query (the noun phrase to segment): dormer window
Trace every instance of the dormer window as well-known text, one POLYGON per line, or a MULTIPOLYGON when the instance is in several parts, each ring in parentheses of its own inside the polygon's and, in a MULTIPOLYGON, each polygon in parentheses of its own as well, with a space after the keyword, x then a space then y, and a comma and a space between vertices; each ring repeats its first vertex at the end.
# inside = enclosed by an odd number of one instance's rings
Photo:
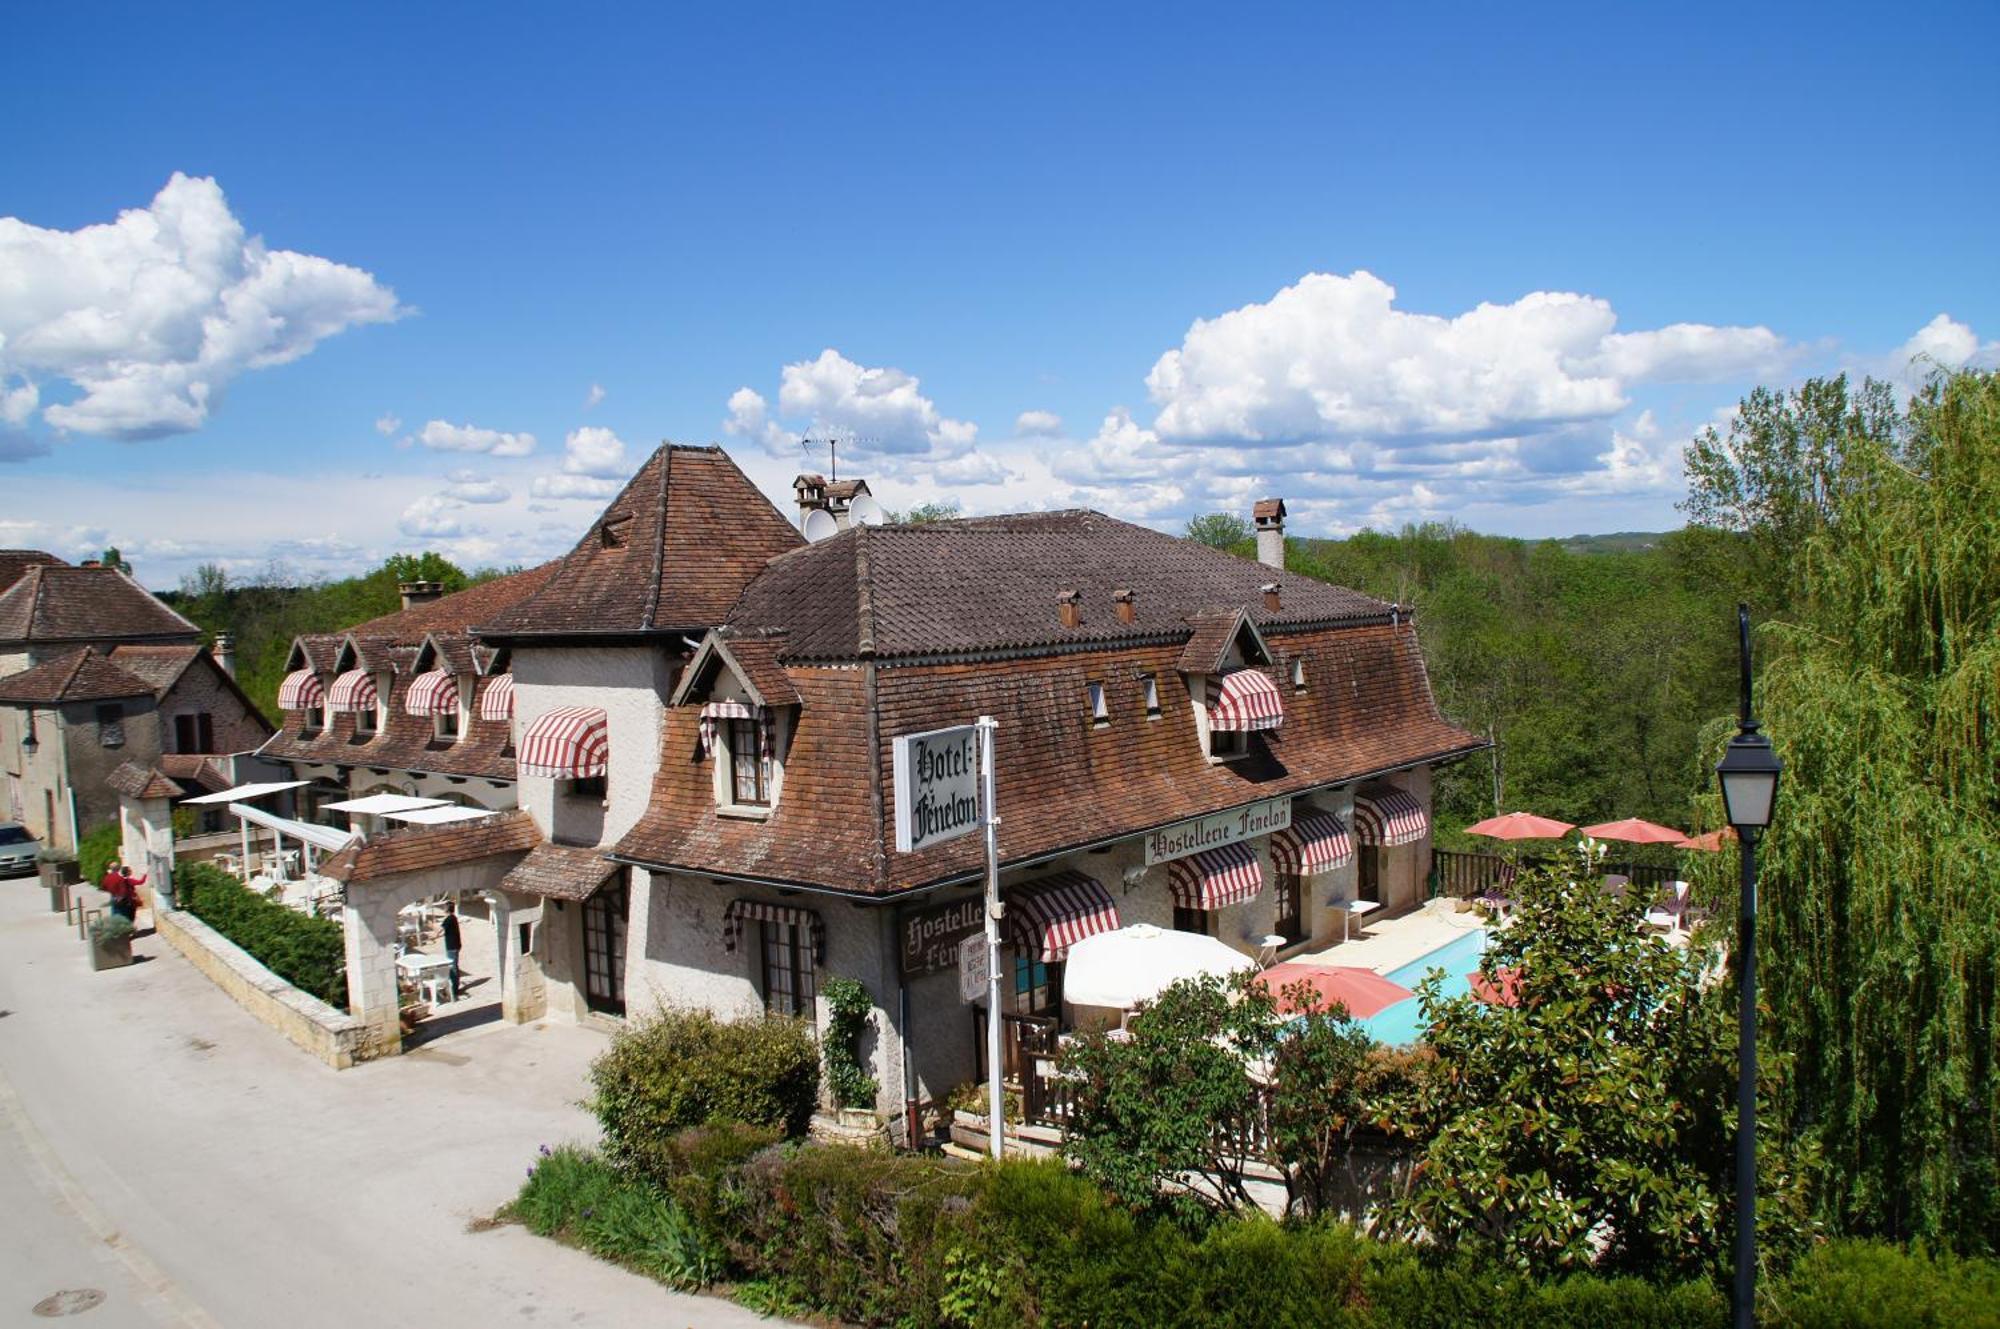
POLYGON ((1283 723, 1283 702, 1277 686, 1262 670, 1242 668, 1208 679, 1206 716, 1210 758, 1217 760, 1227 760, 1246 755, 1249 750, 1248 737, 1249 732, 1276 729, 1283 723))
POLYGON ((1216 730, 1211 729, 1209 756, 1215 760, 1231 760, 1248 755, 1247 735, 1244 731, 1216 730))
POLYGON ((1100 682, 1089 682, 1087 686, 1087 695, 1093 727, 1107 727, 1110 720, 1104 685, 1100 682))
POLYGON ((357 735, 373 735, 379 732, 379 716, 376 708, 372 706, 355 712, 355 722, 357 735))
POLYGON ((456 741, 461 733, 461 719, 458 709, 455 705, 450 709, 435 713, 432 717, 434 737, 441 740, 456 741))
POLYGON ((777 716, 774 709, 735 700, 715 700, 704 704, 699 715, 702 752, 715 758, 715 794, 720 811, 752 816, 766 816, 777 799, 780 771, 776 758, 777 716))
POLYGON ((763 750, 767 745, 760 738, 762 727, 755 719, 733 719, 729 722, 728 751, 733 804, 740 807, 768 808, 770 804, 770 762, 763 750))

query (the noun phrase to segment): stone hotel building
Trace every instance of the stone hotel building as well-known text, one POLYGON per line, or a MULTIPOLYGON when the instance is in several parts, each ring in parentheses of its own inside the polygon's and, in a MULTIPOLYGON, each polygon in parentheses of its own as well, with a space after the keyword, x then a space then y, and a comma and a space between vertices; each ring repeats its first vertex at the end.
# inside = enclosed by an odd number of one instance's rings
POLYGON ((663 1003, 824 1019, 818 994, 829 975, 858 978, 876 1005, 865 1051, 891 1131, 978 1071, 983 1014, 960 994, 959 943, 980 928, 981 836, 898 851, 892 750, 897 737, 995 717, 1009 1026, 1075 1017, 1062 1000, 1064 953, 1083 935, 1136 922, 1202 931, 1249 952, 1319 947, 1341 936, 1341 901, 1372 898, 1391 911, 1417 904, 1428 872, 1431 772, 1486 745, 1438 714, 1408 614, 1396 606, 1283 571, 1282 503, 1257 506, 1261 561, 1251 562, 1086 510, 895 525, 848 523, 853 488, 800 478, 801 508, 827 510, 838 533, 809 543, 719 449, 667 446, 654 454, 566 557, 497 591, 481 588, 406 611, 453 624, 410 652, 414 633, 388 620, 299 646, 285 729, 266 752, 360 793, 355 771, 453 777, 436 750, 476 741, 485 757, 462 773, 470 799, 505 810, 475 822, 376 833, 326 864, 346 885, 351 1002, 389 1052, 395 1047, 394 918, 402 903, 446 890, 491 911, 501 940, 502 1004, 510 1018, 613 1018, 663 1003), (450 674, 458 735, 405 723, 406 698, 440 670, 450 674), (504 676, 512 714, 482 705, 504 676), (375 733, 354 725, 365 696, 375 733))

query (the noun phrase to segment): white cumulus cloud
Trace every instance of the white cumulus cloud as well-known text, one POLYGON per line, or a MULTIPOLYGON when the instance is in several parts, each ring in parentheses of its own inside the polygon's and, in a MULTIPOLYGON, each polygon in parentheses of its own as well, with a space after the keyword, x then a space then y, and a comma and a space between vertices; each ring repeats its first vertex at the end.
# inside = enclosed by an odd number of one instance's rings
POLYGON ((397 527, 404 535, 419 538, 455 538, 467 534, 469 529, 457 515, 458 503, 441 493, 420 497, 404 509, 397 527))
POLYGON ((385 412, 374 423, 375 431, 386 437, 393 437, 402 426, 401 418, 392 413, 385 412))
POLYGON ((1021 412, 1017 417, 1015 424, 1015 434, 1024 437, 1059 437, 1063 427, 1061 417, 1050 411, 1034 409, 1021 412))
POLYGON ((533 434, 504 432, 472 425, 455 425, 440 419, 432 419, 418 432, 417 439, 424 447, 435 450, 486 454, 495 457, 519 457, 533 452, 537 444, 533 434))
POLYGON ((622 483, 614 479, 560 473, 535 477, 530 491, 534 497, 544 499, 607 499, 617 495, 622 483))
MULTIPOLYGON (((952 460, 970 453, 977 437, 977 425, 943 415, 921 389, 917 377, 894 367, 864 367, 828 347, 816 358, 783 366, 777 400, 777 416, 804 423, 804 434, 830 435, 840 440, 841 453, 862 465, 875 460, 895 470, 917 459, 952 460)), ((757 442, 773 455, 783 455, 796 446, 803 433, 778 423, 761 393, 744 386, 729 398, 725 432, 757 442)))
POLYGON ((495 504, 507 501, 511 496, 510 491, 502 484, 473 470, 463 469, 451 473, 449 486, 441 492, 447 498, 468 504, 495 504))
POLYGON ((560 472, 536 477, 530 489, 534 497, 546 499, 603 499, 615 496, 632 470, 625 443, 606 427, 585 426, 571 431, 566 437, 564 456, 560 472))
POLYGON ((587 391, 582 408, 586 411, 593 409, 605 399, 606 394, 605 390, 600 384, 593 382, 587 391))
POLYGON ((153 438, 197 430, 217 406, 230 383, 244 372, 285 364, 306 355, 321 341, 350 327, 393 320, 408 311, 367 271, 316 256, 268 247, 233 215, 217 182, 175 173, 147 207, 126 210, 114 221, 66 231, 38 227, 13 217, 0 217, 0 387, 16 402, 21 383, 60 379, 73 385, 75 396, 42 406, 43 419, 60 429, 124 439, 153 438))

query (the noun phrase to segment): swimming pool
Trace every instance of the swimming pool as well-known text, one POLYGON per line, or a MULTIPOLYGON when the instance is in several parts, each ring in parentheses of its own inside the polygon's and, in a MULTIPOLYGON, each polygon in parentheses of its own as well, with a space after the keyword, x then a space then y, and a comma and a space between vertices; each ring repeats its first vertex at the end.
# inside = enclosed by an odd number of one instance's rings
MULTIPOLYGON (((1480 958, 1487 946, 1487 932, 1483 929, 1472 929, 1464 935, 1385 975, 1389 980, 1414 991, 1432 970, 1443 970, 1444 977, 1439 990, 1447 998, 1470 992, 1469 976, 1476 971, 1480 958)), ((1393 1046, 1407 1046, 1417 1041, 1422 1029, 1421 1003, 1413 997, 1384 1008, 1368 1018, 1358 1021, 1377 1041, 1393 1046)))

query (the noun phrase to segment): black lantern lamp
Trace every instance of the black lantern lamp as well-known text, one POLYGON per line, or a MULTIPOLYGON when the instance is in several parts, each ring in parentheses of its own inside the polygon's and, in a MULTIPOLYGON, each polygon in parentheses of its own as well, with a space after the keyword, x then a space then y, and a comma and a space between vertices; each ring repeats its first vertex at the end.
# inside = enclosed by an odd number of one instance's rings
POLYGON ((31 758, 37 753, 39 743, 35 727, 33 708, 29 708, 27 712, 27 726, 25 735, 22 740, 21 746, 24 753, 31 758))
POLYGON ((1740 722, 1740 732, 1729 741, 1723 759, 1716 765, 1727 821, 1744 841, 1754 840, 1770 823, 1782 766, 1768 738, 1758 732, 1758 722, 1746 715, 1740 722))

